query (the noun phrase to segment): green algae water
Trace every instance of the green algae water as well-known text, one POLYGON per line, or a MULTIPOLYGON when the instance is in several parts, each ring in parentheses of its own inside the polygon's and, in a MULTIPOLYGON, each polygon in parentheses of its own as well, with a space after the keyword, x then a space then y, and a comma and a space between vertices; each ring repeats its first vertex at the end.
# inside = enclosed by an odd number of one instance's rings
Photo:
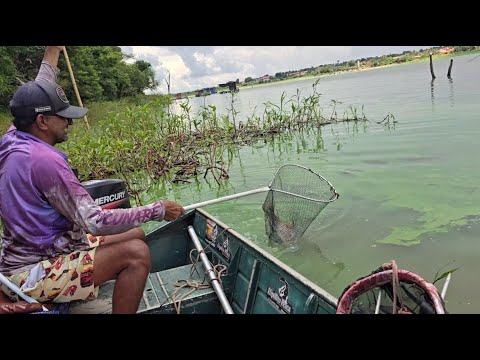
MULTIPOLYGON (((317 90, 321 95, 327 109, 331 99, 342 102, 344 106, 364 106, 364 113, 371 122, 341 123, 324 126, 320 129, 282 135, 274 140, 240 148, 232 164, 228 183, 220 189, 213 181, 199 181, 176 189, 167 196, 186 205, 213 198, 267 186, 280 166, 287 163, 303 165, 321 174, 335 186, 341 197, 325 208, 304 235, 295 251, 270 245, 266 241, 262 207, 265 193, 205 207, 207 211, 252 240, 337 297, 347 285, 393 259, 401 268, 415 272, 428 281, 433 281, 436 273, 460 267, 454 274, 446 296, 447 310, 452 313, 480 313, 480 289, 477 275, 480 271, 480 169, 479 165, 480 125, 480 59, 472 60, 476 55, 454 57, 451 80, 446 77, 450 59, 434 61, 436 78, 432 83, 428 62, 402 65, 320 78, 317 90), (396 122, 377 124, 389 113, 393 114, 396 122)), ((250 116, 253 110, 268 101, 279 102, 283 92, 289 97, 300 91, 307 95, 315 80, 309 79, 263 87, 243 88, 235 97, 235 107, 241 116, 250 116)), ((191 100, 194 109, 204 104, 217 106, 220 111, 229 107, 230 94, 217 94, 191 100)))

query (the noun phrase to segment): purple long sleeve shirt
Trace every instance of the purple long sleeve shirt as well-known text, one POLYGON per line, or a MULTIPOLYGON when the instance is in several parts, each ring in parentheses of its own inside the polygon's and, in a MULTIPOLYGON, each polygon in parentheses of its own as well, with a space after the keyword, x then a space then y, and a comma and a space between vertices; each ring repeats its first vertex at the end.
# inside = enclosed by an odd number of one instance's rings
MULTIPOLYGON (((108 235, 124 232, 148 221, 163 219, 165 211, 163 202, 159 201, 145 206, 126 209, 117 209, 105 210, 98 206, 76 177, 67 162, 67 157, 63 152, 32 135, 18 130, 12 125, 0 141, 0 216, 3 220, 2 249, 0 256, 0 272, 7 276, 19 272, 31 269, 39 262, 57 255, 77 250, 85 250, 89 248, 86 232, 96 235, 108 235)), ((55 81, 59 70, 44 61, 37 77, 55 81)))

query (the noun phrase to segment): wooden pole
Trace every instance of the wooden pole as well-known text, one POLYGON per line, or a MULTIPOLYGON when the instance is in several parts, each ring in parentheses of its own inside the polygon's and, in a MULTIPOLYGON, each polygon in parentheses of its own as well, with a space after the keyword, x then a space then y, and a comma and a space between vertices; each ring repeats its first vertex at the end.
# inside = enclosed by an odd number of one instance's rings
POLYGON ((167 82, 168 91, 168 95, 170 95, 170 71, 168 70, 167 69, 168 73, 168 81, 165 77, 166 84, 167 82))
MULTIPOLYGON (((70 76, 74 89, 76 96, 78 102, 81 107, 84 107, 78 90, 76 82, 74 76, 72 68, 70 63, 68 54, 65 45, 63 51, 65 57, 70 76)), ((86 114, 84 117, 84 121, 88 130, 90 128, 86 114)))
POLYGON ((432 57, 432 53, 430 53, 430 69, 432 77, 432 81, 433 80, 436 78, 434 74, 433 65, 432 57))
POLYGON ((453 59, 451 59, 449 67, 447 74, 447 76, 450 80, 451 76, 451 71, 453 63, 453 59))

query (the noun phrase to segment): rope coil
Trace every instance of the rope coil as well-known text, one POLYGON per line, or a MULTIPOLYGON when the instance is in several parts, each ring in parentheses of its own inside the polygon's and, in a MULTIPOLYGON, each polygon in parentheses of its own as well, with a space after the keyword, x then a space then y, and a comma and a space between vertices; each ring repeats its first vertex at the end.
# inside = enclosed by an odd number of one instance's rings
MULTIPOLYGON (((212 269, 209 269, 204 272, 202 281, 200 283, 195 280, 191 281, 183 279, 178 279, 174 284, 176 288, 171 295, 171 299, 174 307, 177 314, 180 314, 181 304, 184 299, 198 289, 202 289, 212 287, 212 281, 217 280, 222 286, 222 279, 223 273, 227 271, 227 267, 221 263, 214 265, 210 262, 212 269), (191 288, 190 290, 183 294, 177 299, 178 293, 184 288, 191 288), (214 273, 213 277, 207 281, 207 275, 211 274, 214 273)), ((206 254, 206 250, 226 231, 231 228, 227 227, 215 237, 215 239, 199 252, 195 247, 189 253, 189 257, 192 264, 190 272, 190 279, 196 271, 199 277, 201 276, 196 267, 200 260, 200 254, 206 254), (198 253, 194 257, 194 252, 198 253)))

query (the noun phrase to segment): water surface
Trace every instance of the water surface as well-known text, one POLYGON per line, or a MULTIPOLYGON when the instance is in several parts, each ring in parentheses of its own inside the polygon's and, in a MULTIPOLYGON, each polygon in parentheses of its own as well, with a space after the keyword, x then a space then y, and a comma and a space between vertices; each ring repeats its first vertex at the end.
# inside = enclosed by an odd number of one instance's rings
MULTIPOLYGON (((364 106, 365 115, 373 122, 361 123, 339 123, 322 127, 320 131, 288 134, 270 143, 259 142, 253 147, 241 147, 231 167, 230 182, 219 190, 213 180, 187 185, 175 190, 170 196, 184 205, 268 185, 279 166, 288 163, 300 164, 320 173, 330 181, 341 195, 337 201, 327 206, 306 232, 296 252, 267 245, 261 206, 266 196, 261 194, 206 207, 207 211, 277 256, 283 261, 337 297, 348 284, 372 271, 382 264, 394 259, 401 268, 413 271, 432 282, 436 273, 460 267, 453 275, 446 298, 447 310, 453 313, 480 313, 480 288, 477 283, 480 270, 480 197, 478 148, 480 143, 480 60, 468 61, 476 55, 454 57, 452 80, 446 77, 450 59, 433 61, 437 79, 432 83, 428 62, 403 65, 321 78, 317 90, 321 95, 326 109, 332 98, 347 105, 364 106), (390 112, 398 122, 385 126, 377 124, 390 112)), ((244 88, 236 95, 234 104, 241 117, 251 116, 253 109, 260 115, 262 105, 268 101, 279 103, 283 91, 290 97, 298 93, 308 95, 315 80, 309 79, 263 87, 244 88)), ((230 107, 231 95, 217 94, 190 100, 194 110, 204 103, 216 105, 221 112, 230 107)))

